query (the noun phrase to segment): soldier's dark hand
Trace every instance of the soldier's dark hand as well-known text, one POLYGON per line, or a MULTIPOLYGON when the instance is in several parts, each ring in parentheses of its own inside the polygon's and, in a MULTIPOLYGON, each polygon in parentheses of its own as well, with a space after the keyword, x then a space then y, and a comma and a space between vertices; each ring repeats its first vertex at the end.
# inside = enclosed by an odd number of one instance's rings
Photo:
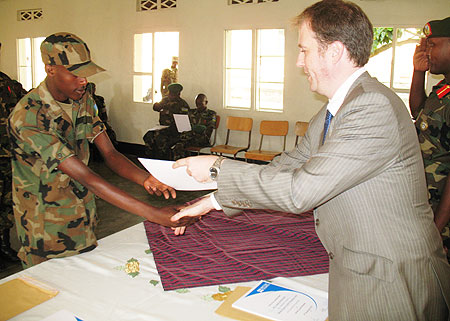
POLYGON ((171 198, 176 198, 176 191, 171 187, 162 183, 151 175, 149 175, 149 176, 144 182, 144 187, 151 195, 155 194, 158 196, 164 195, 165 199, 167 199, 171 196, 173 197, 171 198))
POLYGON ((152 212, 152 217, 151 221, 158 224, 178 230, 183 227, 183 231, 188 226, 198 221, 199 217, 184 217, 180 219, 175 221, 171 220, 171 216, 172 217, 180 210, 182 206, 169 206, 163 207, 157 210, 152 212))
POLYGON ((422 71, 424 72, 428 70, 429 68, 429 64, 427 54, 427 45, 426 38, 422 38, 418 46, 416 46, 415 52, 413 58, 413 60, 414 70, 418 71, 422 71))

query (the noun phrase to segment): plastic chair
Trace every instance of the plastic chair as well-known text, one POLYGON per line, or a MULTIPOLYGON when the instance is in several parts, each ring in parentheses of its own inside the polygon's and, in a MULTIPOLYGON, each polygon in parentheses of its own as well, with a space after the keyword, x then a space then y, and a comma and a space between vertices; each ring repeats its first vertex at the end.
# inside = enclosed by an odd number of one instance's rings
POLYGON ((253 124, 253 118, 228 116, 226 121, 227 127, 227 134, 225 144, 221 145, 213 146, 211 149, 211 153, 216 154, 232 154, 235 160, 238 152, 245 151, 250 147, 252 126, 253 124), (233 132, 238 132, 236 131, 248 132, 248 142, 247 146, 236 146, 229 144, 230 138, 230 133, 233 132))
POLYGON ((296 136, 295 143, 294 147, 296 147, 298 143, 299 137, 303 137, 305 134, 307 130, 309 124, 308 122, 298 121, 297 121, 295 125, 295 134, 296 136))
MULTIPOLYGON (((214 146, 216 142, 217 130, 219 126, 220 120, 220 116, 218 115, 216 115, 216 125, 214 131, 214 132, 211 137, 212 137, 212 141, 209 146, 214 146)), ((185 149, 192 154, 196 154, 199 155, 201 150, 201 149, 209 147, 207 146, 202 146, 204 147, 196 146, 190 146, 185 149)))
POLYGON ((286 144, 286 138, 288 133, 289 125, 289 121, 275 121, 263 120, 260 124, 260 133, 261 135, 259 149, 255 150, 247 151, 245 155, 246 160, 251 159, 251 160, 266 161, 270 161, 276 156, 280 154, 285 150, 286 144), (262 149, 263 144, 263 140, 265 136, 276 136, 283 137, 283 146, 282 151, 270 151, 262 149))

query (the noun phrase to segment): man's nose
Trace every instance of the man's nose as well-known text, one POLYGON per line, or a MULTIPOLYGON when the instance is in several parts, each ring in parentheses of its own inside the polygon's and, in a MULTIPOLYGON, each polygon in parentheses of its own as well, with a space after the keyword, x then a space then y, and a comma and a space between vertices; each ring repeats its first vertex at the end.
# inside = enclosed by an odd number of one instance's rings
POLYGON ((297 67, 302 68, 304 67, 304 57, 303 53, 299 53, 297 58, 296 65, 297 67))
POLYGON ((83 86, 87 85, 87 78, 83 77, 79 77, 80 85, 84 85, 83 86))

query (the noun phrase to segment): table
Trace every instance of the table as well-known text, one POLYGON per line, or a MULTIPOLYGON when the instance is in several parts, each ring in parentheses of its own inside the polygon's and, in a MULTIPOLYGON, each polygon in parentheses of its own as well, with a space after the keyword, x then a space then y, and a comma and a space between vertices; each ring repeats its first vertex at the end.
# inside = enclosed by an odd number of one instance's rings
MULTIPOLYGON (((99 240, 97 248, 90 252, 70 257, 50 260, 0 280, 0 284, 23 275, 29 276, 60 291, 55 297, 15 317, 10 320, 31 321, 40 320, 64 308, 85 321, 107 321, 138 320, 167 321, 174 320, 199 321, 232 320, 213 312, 223 303, 214 299, 213 295, 221 292, 226 288, 232 290, 237 286, 255 286, 257 282, 226 284, 169 291, 163 291, 154 260, 148 244, 143 223, 136 225, 99 240), (134 257, 139 262, 140 272, 134 277, 125 271, 125 264, 134 257)), ((296 289, 301 283, 327 292, 328 274, 288 278, 272 278, 273 283, 296 289)))

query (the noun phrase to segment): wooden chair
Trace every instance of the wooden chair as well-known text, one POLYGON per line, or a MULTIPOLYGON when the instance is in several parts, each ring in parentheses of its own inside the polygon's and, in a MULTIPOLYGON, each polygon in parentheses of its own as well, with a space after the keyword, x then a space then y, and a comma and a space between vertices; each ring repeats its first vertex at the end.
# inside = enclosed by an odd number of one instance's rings
MULTIPOLYGON (((218 115, 216 115, 216 122, 214 131, 211 137, 212 137, 212 142, 211 140, 210 146, 214 146, 216 142, 217 130, 219 126, 220 120, 220 116, 218 115)), ((190 146, 185 149, 192 154, 194 154, 199 155, 201 150, 201 149, 206 148, 208 147, 206 146, 201 147, 199 146, 190 146)))
POLYGON ((226 122, 227 130, 227 134, 225 144, 221 145, 213 146, 211 149, 211 153, 220 155, 225 154, 232 154, 234 158, 236 158, 236 154, 242 151, 246 151, 250 147, 252 126, 253 124, 253 118, 242 117, 228 116, 226 122), (248 132, 248 142, 247 146, 236 146, 229 144, 230 138, 230 133, 235 131, 248 132))
POLYGON ((295 134, 296 136, 295 143, 294 147, 296 147, 298 143, 299 137, 303 137, 305 134, 307 130, 309 124, 308 122, 298 121, 297 121, 295 125, 295 134))
POLYGON ((263 120, 260 124, 260 136, 261 134, 259 149, 255 150, 247 151, 245 155, 246 160, 249 160, 270 161, 276 156, 285 150, 286 144, 286 138, 288 133, 289 125, 289 121, 275 121, 263 120), (278 136, 283 137, 283 147, 282 151, 274 151, 262 150, 264 136, 278 136))

